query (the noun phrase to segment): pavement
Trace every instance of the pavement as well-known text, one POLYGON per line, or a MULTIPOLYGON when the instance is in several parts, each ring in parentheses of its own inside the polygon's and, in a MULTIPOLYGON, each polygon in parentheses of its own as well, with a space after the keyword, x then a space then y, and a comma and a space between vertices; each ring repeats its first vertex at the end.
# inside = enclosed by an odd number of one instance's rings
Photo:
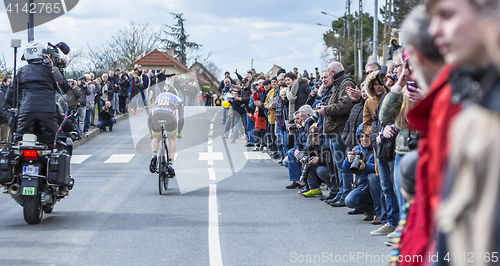
POLYGON ((113 132, 92 132, 75 148, 70 169, 76 184, 68 196, 56 204, 53 213, 45 215, 39 225, 29 225, 24 222, 22 208, 7 194, 0 195, 0 265, 243 265, 294 265, 298 264, 317 265, 337 263, 343 265, 386 265, 391 249, 384 245, 387 237, 372 237, 369 232, 380 227, 362 221, 362 215, 347 215, 348 208, 333 208, 314 198, 304 198, 294 190, 284 189, 290 183, 287 170, 263 153, 250 151, 241 139, 232 144, 223 135, 222 113, 219 107, 186 107, 186 121, 182 139, 176 143, 178 154, 174 163, 176 177, 172 179, 166 195, 158 195, 158 177, 148 171, 151 152, 145 114, 122 116, 114 127, 113 132))

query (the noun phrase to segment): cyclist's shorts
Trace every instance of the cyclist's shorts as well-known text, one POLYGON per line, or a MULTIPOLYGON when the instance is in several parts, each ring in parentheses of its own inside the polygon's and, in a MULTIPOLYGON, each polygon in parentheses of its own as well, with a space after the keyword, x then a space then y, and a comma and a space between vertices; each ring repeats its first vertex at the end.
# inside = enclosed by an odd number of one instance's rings
POLYGON ((161 134, 161 123, 158 122, 161 121, 166 121, 165 127, 164 127, 168 135, 169 134, 173 134, 177 132, 177 124, 176 117, 165 113, 159 112, 154 112, 148 119, 148 125, 149 129, 152 134, 157 135, 161 134))

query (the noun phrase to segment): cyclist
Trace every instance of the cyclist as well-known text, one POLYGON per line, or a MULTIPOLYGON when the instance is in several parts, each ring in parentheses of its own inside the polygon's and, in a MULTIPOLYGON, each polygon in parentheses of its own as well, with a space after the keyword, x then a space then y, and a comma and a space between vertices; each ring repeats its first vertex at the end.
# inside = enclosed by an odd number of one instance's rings
POLYGON ((171 87, 165 92, 160 94, 156 97, 155 102, 148 120, 148 125, 150 132, 151 142, 151 146, 153 154, 150 165, 150 173, 156 173, 157 153, 159 147, 159 143, 162 138, 161 131, 161 123, 158 121, 167 121, 164 125, 164 129, 167 133, 168 141, 168 164, 169 172, 174 173, 172 163, 176 150, 176 146, 175 137, 182 138, 181 132, 184 124, 184 104, 180 98, 176 89, 171 87), (178 118, 178 124, 177 121, 177 116, 178 118))

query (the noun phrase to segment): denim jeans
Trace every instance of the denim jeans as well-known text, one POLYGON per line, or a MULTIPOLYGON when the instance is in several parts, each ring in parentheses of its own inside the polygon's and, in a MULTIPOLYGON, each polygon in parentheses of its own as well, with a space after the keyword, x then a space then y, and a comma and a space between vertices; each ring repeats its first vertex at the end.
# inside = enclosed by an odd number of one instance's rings
POLYGON ((113 117, 106 121, 104 121, 102 120, 97 123, 97 127, 106 131, 106 126, 110 127, 109 128, 109 131, 112 131, 113 126, 115 123, 115 117, 114 119, 113 117))
POLYGON ((293 148, 288 151, 288 163, 289 177, 290 181, 299 181, 300 179, 301 172, 302 168, 302 164, 294 157, 295 148, 293 148))
POLYGON ((230 120, 232 124, 232 141, 235 141, 236 139, 237 138, 245 134, 242 132, 245 131, 241 128, 243 128, 241 121, 241 116, 237 114, 233 116, 235 117, 230 118, 230 120))
POLYGON ((403 213, 404 207, 406 203, 406 199, 402 196, 402 194, 400 190, 399 173, 400 169, 399 171, 400 162, 404 155, 402 155, 396 154, 395 160, 394 163, 394 189, 398 204, 400 217, 403 213))
POLYGON ((381 202, 382 197, 381 193, 382 189, 380 183, 380 176, 373 174, 375 175, 368 175, 368 179, 370 191, 373 201, 375 216, 377 216, 381 217, 382 224, 386 222, 385 208, 385 204, 382 204, 382 200, 381 202))
POLYGON ((81 106, 77 108, 78 118, 77 116, 79 130, 83 133, 84 131, 85 118, 86 112, 86 108, 85 106, 81 106))
POLYGON ((140 90, 140 92, 144 105, 147 105, 146 96, 144 91, 146 90, 140 90))
POLYGON ((111 102, 112 107, 116 110, 119 110, 119 102, 118 93, 114 93, 111 102))
POLYGON ((247 135, 249 139, 249 144, 255 144, 255 122, 251 120, 249 116, 246 116, 247 122, 247 135))
POLYGON ((92 110, 86 110, 84 122, 84 127, 83 132, 87 132, 89 130, 90 126, 90 121, 92 114, 92 110))
POLYGON ((310 170, 307 181, 310 190, 311 189, 315 189, 320 187, 320 180, 321 180, 326 183, 328 187, 331 187, 328 168, 325 166, 316 165, 312 165, 310 169, 310 170))
POLYGON ((346 157, 345 145, 343 144, 341 134, 334 134, 327 137, 328 145, 332 154, 333 161, 337 170, 339 177, 339 193, 337 194, 340 198, 345 200, 346 196, 348 195, 352 188, 353 176, 349 173, 345 173, 342 168, 343 161, 346 157))
POLYGON ((248 140, 247 129, 247 117, 246 113, 240 113, 240 115, 241 121, 244 129, 244 133, 246 136, 248 140))
POLYGON ((358 187, 351 191, 347 196, 345 200, 345 203, 347 207, 355 209, 359 211, 372 213, 371 212, 373 211, 374 207, 374 202, 370 192, 370 189, 368 187, 364 187, 363 189, 358 187))
POLYGON ((224 121, 228 120, 227 121, 227 123, 225 123, 224 128, 224 137, 226 137, 230 134, 233 127, 233 119, 234 121, 233 117, 229 116, 231 117, 226 118, 224 121))
POLYGON ((223 122, 226 122, 227 121, 227 117, 229 109, 228 108, 224 108, 223 106, 223 122))
POLYGON ((394 192, 393 183, 391 179, 391 166, 392 162, 387 162, 382 160, 378 160, 378 166, 380 177, 380 181, 382 192, 382 202, 385 203, 385 206, 387 214, 387 222, 388 226, 394 229, 398 225, 399 219, 399 208, 396 196, 394 192))

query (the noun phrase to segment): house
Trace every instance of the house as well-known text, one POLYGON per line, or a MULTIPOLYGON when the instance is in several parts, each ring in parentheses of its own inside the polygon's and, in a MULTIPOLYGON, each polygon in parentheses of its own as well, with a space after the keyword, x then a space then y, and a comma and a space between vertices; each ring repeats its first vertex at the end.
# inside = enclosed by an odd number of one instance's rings
POLYGON ((274 64, 272 68, 265 74, 269 75, 272 79, 272 77, 277 76, 278 69, 279 70, 283 68, 274 64))
POLYGON ((150 69, 155 70, 155 73, 160 73, 161 69, 165 69, 165 73, 169 74, 170 73, 175 73, 182 74, 191 72, 192 71, 176 60, 171 56, 166 53, 160 51, 156 49, 148 53, 134 62, 128 67, 131 68, 135 65, 141 65, 144 69, 148 70, 150 69))
POLYGON ((190 70, 194 72, 196 75, 199 83, 202 87, 206 87, 206 86, 210 87, 211 91, 215 93, 216 92, 218 92, 218 88, 220 84, 220 81, 209 71, 200 63, 195 59, 195 63, 190 67, 190 70))

